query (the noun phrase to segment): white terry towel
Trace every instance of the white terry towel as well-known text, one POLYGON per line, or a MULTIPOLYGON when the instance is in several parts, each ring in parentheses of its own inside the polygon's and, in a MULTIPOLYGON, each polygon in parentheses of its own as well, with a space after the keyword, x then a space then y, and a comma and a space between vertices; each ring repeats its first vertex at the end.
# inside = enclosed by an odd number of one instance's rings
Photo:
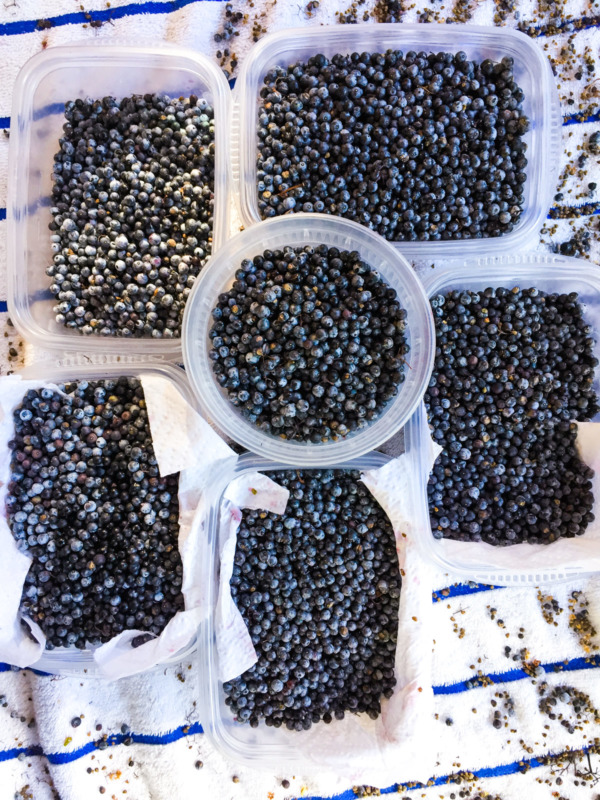
MULTIPOLYGON (((431 786, 415 786, 409 768, 398 770, 397 781, 408 795, 430 800, 486 791, 505 800, 547 800, 552 797, 591 800, 599 790, 574 772, 598 769, 598 757, 591 752, 589 765, 585 752, 600 732, 590 713, 574 733, 540 712, 540 683, 568 686, 588 695, 592 706, 600 709, 600 677, 595 651, 587 652, 568 618, 581 606, 569 606, 573 591, 583 591, 590 620, 600 630, 600 581, 576 581, 548 591, 563 613, 552 612, 557 625, 545 620, 540 601, 535 588, 495 589, 458 583, 452 575, 438 575, 432 584, 434 716, 431 720, 431 747, 435 752, 435 776, 431 786), (562 767, 543 766, 541 756, 563 753, 562 767), (462 785, 448 784, 448 776, 469 772, 462 785), (492 726, 495 709, 502 712, 502 728, 492 726), (567 752, 582 748, 583 755, 570 757, 567 752), (504 709, 511 698, 513 717, 504 709)), ((0 676, 0 797, 73 800, 97 796, 142 800, 213 798, 217 800, 336 796, 348 800, 356 796, 349 782, 325 773, 312 780, 280 773, 275 763, 270 773, 256 773, 229 763, 204 739, 194 705, 198 677, 194 664, 182 664, 108 684, 83 679, 46 677, 5 667, 0 676), (104 734, 110 735, 106 749, 96 747, 104 734), (78 728, 71 727, 72 718, 84 715, 78 728), (123 723, 132 730, 121 733, 123 723)), ((75 0, 2 0, 0 7, 0 52, 3 60, 0 99, 0 333, 1 340, 18 346, 14 332, 6 323, 5 221, 8 140, 2 133, 9 125, 12 85, 21 66, 44 46, 104 40, 171 42, 212 54, 221 46, 212 41, 223 11, 222 3, 205 0, 110 0, 89 0, 82 11, 75 0), (36 24, 41 18, 55 21, 50 29, 36 24)), ((289 26, 331 24, 351 0, 321 0, 318 10, 309 16, 304 0, 256 0, 247 13, 271 32, 289 26)), ((590 203, 590 211, 597 210, 598 194, 586 186, 598 177, 597 162, 589 162, 587 175, 568 175, 559 205, 590 203)), ((597 124, 597 114, 590 122, 565 126, 563 168, 597 124)), ((594 26, 576 31, 572 43, 579 59, 587 47, 596 58, 600 36, 594 26)), ((566 102, 572 90, 577 102, 580 84, 559 65, 563 113, 567 119, 575 107, 566 102)), ((569 42, 570 32, 537 40, 555 58, 569 42)), ((484 0, 476 5, 471 23, 492 24, 494 0, 484 0)), ((596 14, 585 0, 572 0, 563 9, 574 18, 596 14)), ((534 20, 538 13, 536 0, 524 0, 515 7, 521 20, 534 20)), ((240 60, 252 44, 248 25, 232 43, 240 60)), ((569 238, 567 223, 558 220, 555 233, 545 232, 544 242, 569 238)), ((406 12, 405 21, 416 21, 426 4, 420 0, 406 12)), ((435 2, 429 6, 444 18, 451 4, 435 2)), ((11 367, 6 347, 0 354, 2 372, 11 367)), ((600 246, 595 236, 590 256, 597 261, 600 246)), ((573 710, 559 700, 559 711, 573 717, 573 710)), ((381 787, 382 793, 395 793, 397 784, 381 787)), ((375 0, 369 0, 358 9, 372 9, 375 0)), ((508 17, 507 24, 516 25, 516 14, 508 17)), ((596 635, 591 637, 592 646, 600 644, 596 635)))

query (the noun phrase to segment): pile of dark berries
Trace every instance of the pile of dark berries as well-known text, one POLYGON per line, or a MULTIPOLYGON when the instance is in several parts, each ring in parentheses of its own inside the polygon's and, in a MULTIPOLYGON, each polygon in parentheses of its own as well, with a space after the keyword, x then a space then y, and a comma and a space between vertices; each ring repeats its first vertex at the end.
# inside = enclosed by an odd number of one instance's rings
POLYGON ((403 0, 379 0, 375 3, 374 12, 377 22, 384 23, 397 23, 402 22, 404 16, 407 10, 407 3, 403 0))
POLYGON ((234 10, 232 3, 225 3, 224 17, 220 28, 213 38, 216 43, 227 42, 234 37, 240 36, 237 27, 244 19, 244 13, 238 10, 234 10))
POLYGON ((523 204, 527 146, 523 138, 530 125, 522 109, 523 92, 514 80, 511 56, 498 61, 471 62, 464 53, 405 53, 390 50, 385 53, 337 54, 330 59, 319 53, 305 62, 269 69, 261 89, 258 119, 257 189, 260 215, 267 217, 299 211, 314 211, 342 216, 366 225, 390 240, 443 240, 494 237, 511 231, 520 217, 523 204))
POLYGON ((14 412, 14 438, 11 442, 11 478, 7 503, 8 522, 18 546, 32 561, 23 589, 20 612, 38 624, 47 637, 46 648, 74 645, 79 648, 105 642, 126 629, 141 629, 158 635, 172 616, 183 608, 181 559, 178 549, 178 473, 161 479, 154 453, 143 391, 139 378, 120 378, 116 380, 82 381, 51 389, 29 390, 14 412))
POLYGON ((495 696, 499 700, 493 699, 490 701, 493 708, 495 709, 493 713, 492 724, 494 728, 498 730, 505 726, 509 717, 513 717, 515 714, 515 708, 514 699, 506 692, 496 692, 495 696), (503 708, 497 708, 500 703, 503 708))
POLYGON ((63 133, 54 166, 50 231, 54 259, 46 273, 53 279, 50 289, 58 302, 54 309, 58 323, 89 335, 171 338, 179 336, 184 305, 199 272, 211 252, 214 196, 214 112, 205 100, 194 97, 174 99, 160 94, 129 96, 118 102, 113 96, 95 100, 77 100, 66 103, 63 133))
MULTIPOLYGON (((241 34, 239 29, 242 24, 247 24, 248 18, 246 14, 238 9, 234 11, 234 7, 232 3, 226 3, 223 11, 219 29, 214 35, 214 41, 218 44, 223 46, 223 49, 217 50, 215 55, 224 74, 229 79, 236 70, 238 65, 238 61, 236 53, 230 49, 231 43, 241 34)), ((237 4, 243 6, 243 1, 237 4)), ((257 37, 253 40, 257 41, 257 37)))
POLYGON ((559 720, 561 724, 570 734, 574 734, 576 730, 583 731, 583 725, 592 721, 597 724, 600 720, 600 713, 589 696, 576 687, 562 685, 551 687, 544 681, 538 687, 538 692, 541 698, 538 706, 540 711, 551 720, 559 720), (562 709, 559 704, 567 705, 568 709, 562 709))
POLYGON ((360 254, 320 245, 271 251, 242 262, 230 291, 221 295, 213 314, 214 321, 210 334, 214 372, 219 384, 227 390, 229 400, 260 429, 289 440, 320 442, 342 438, 374 421, 404 380, 404 357, 409 349, 405 334, 406 311, 401 308, 395 293, 370 266, 360 259, 360 254))
POLYGON ((437 337, 435 367, 425 398, 434 439, 444 448, 432 471, 428 488, 431 523, 434 536, 504 545, 526 542, 538 544, 583 534, 593 518, 592 470, 579 459, 575 444, 577 432, 575 421, 590 420, 598 411, 598 400, 592 385, 598 361, 593 354, 592 328, 585 322, 577 294, 547 294, 535 288, 488 288, 483 291, 453 291, 431 298, 437 337))
POLYGON ((596 131, 590 135, 588 139, 588 147, 591 153, 595 155, 600 155, 600 131, 596 131))
POLYGON ((309 729, 313 723, 343 718, 346 712, 366 712, 373 719, 379 716, 381 696, 390 698, 395 684, 394 670, 401 582, 393 531, 388 517, 361 481, 359 471, 331 470, 272 472, 271 478, 291 491, 284 516, 264 511, 245 511, 238 534, 231 588, 232 596, 247 626, 259 660, 241 676, 223 685, 227 704, 239 722, 248 722, 255 727, 263 719, 266 725, 300 731, 309 729))

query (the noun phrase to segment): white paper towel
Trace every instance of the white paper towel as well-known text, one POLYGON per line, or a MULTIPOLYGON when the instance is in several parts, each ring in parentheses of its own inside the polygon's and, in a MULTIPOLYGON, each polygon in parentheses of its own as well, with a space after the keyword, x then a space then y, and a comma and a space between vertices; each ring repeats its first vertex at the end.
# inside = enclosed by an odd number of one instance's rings
MULTIPOLYGON (((378 469, 363 473, 362 480, 387 513, 393 525, 402 579, 399 610, 398 639, 395 664, 397 683, 392 698, 382 701, 382 715, 375 721, 364 715, 347 714, 344 719, 315 725, 308 731, 292 732, 282 728, 277 733, 318 766, 334 770, 357 783, 393 783, 401 763, 405 763, 415 777, 425 779, 433 772, 432 749, 427 739, 426 724, 432 712, 433 700, 431 673, 431 576, 429 568, 422 560, 410 534, 416 522, 411 516, 411 462, 405 454, 378 469)), ((260 508, 280 514, 285 512, 288 493, 266 476, 253 472, 238 477, 228 488, 221 510, 221 567, 218 604, 215 625, 221 680, 227 680, 239 676, 256 662, 257 657, 245 624, 231 597, 229 583, 232 572, 237 532, 242 516, 242 508, 260 508)))
MULTIPOLYGON (((125 631, 94 650, 94 659, 106 677, 115 679, 147 669, 175 653, 191 640, 208 609, 203 586, 198 581, 203 550, 203 520, 195 512, 206 482, 217 470, 232 466, 237 459, 236 455, 189 405, 175 386, 165 377, 147 372, 140 375, 145 397, 153 443, 161 476, 179 471, 179 546, 183 569, 182 591, 186 610, 179 612, 169 621, 161 635, 136 648, 131 647, 131 640, 143 631, 125 631)), ((57 391, 57 386, 44 381, 23 380, 17 375, 0 378, 0 519, 0 543, 6 556, 0 562, 0 659, 19 666, 33 665, 41 656, 45 646, 45 638, 39 627, 28 621, 37 643, 24 634, 20 621, 19 608, 23 584, 30 562, 29 558, 18 551, 4 513, 7 483, 10 477, 10 458, 8 444, 13 434, 12 412, 29 389, 47 387, 57 391)))
POLYGON ((251 472, 240 476, 231 482, 225 491, 220 513, 220 580, 215 622, 217 646, 219 661, 219 676, 222 681, 231 680, 249 669, 258 659, 246 626, 230 592, 230 580, 232 575, 238 530, 242 517, 241 509, 263 509, 279 514, 284 514, 290 492, 277 484, 265 475, 257 472, 251 472))

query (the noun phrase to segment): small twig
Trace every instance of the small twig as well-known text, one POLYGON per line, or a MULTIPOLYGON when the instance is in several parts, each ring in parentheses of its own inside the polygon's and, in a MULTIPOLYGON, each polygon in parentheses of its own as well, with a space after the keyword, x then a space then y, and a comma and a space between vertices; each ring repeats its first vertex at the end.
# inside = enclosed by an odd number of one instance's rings
POLYGON ((305 184, 301 183, 296 185, 295 185, 283 190, 276 195, 277 196, 279 197, 295 189, 300 188, 305 184))

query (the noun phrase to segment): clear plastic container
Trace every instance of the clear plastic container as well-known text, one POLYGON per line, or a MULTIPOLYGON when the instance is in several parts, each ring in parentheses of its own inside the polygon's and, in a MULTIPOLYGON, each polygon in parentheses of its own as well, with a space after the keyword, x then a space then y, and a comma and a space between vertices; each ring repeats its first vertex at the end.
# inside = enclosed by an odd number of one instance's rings
MULTIPOLYGON (((597 267, 583 260, 539 253, 520 256, 457 260, 438 268, 421 271, 421 276, 429 297, 452 290, 482 290, 488 287, 535 287, 546 292, 577 292, 584 309, 584 318, 592 328, 595 341, 594 354, 600 360, 600 274, 597 267)), ((426 524, 418 533, 422 554, 438 568, 468 579, 499 585, 517 585, 546 583, 563 581, 588 572, 589 567, 583 558, 578 566, 564 567, 559 558, 547 557, 547 563, 538 569, 508 569, 498 565, 499 554, 511 548, 487 546, 488 559, 476 564, 457 558, 448 558, 441 552, 442 540, 434 538, 428 519, 426 524)), ((427 427, 429 422, 423 402, 404 429, 407 447, 425 452, 428 447, 427 427)), ((427 503, 428 473, 423 475, 418 489, 422 502, 427 503)), ((600 367, 596 367, 594 390, 600 395, 600 367)), ((548 544, 545 549, 551 556, 553 544, 548 544)), ((600 422, 600 413, 591 421, 600 422)))
POLYGON ((434 336, 433 317, 424 290, 413 269, 397 250, 379 236, 354 222, 319 214, 301 214, 272 219, 252 227, 229 240, 207 264, 195 284, 186 306, 182 330, 185 367, 203 412, 221 431, 246 448, 262 456, 298 466, 329 465, 357 457, 380 446, 404 425, 422 398, 430 376, 433 363, 434 336), (243 417, 227 398, 226 392, 216 381, 209 356, 211 349, 208 335, 213 321, 211 312, 220 294, 228 290, 243 259, 252 258, 265 250, 322 243, 342 249, 354 250, 396 290, 399 301, 408 314, 406 333, 410 348, 404 382, 400 385, 398 393, 372 424, 343 440, 321 444, 286 441, 264 432, 243 417))
MULTIPOLYGON (((297 748, 298 737, 305 734, 266 726, 263 722, 256 728, 236 722, 225 700, 222 683, 218 676, 218 661, 213 614, 209 614, 199 628, 197 657, 199 680, 199 714, 205 733, 226 758, 251 767, 272 770, 276 764, 280 770, 290 770, 301 764, 304 771, 312 769, 297 748)), ((226 470, 215 476, 206 505, 205 529, 210 556, 206 560, 205 582, 209 607, 214 608, 218 598, 220 548, 223 543, 219 541, 219 515, 224 491, 232 480, 248 472, 258 471, 265 473, 288 468, 280 462, 267 461, 251 454, 241 456, 235 468, 226 470)), ((428 522, 427 506, 419 489, 420 456, 413 446, 407 447, 406 456, 410 459, 410 472, 412 508, 411 517, 421 528, 428 522)), ((358 469, 364 471, 381 467, 390 460, 386 455, 373 452, 349 462, 338 462, 334 467, 358 469)))
POLYGON ((530 131, 526 134, 528 167, 522 216, 512 232, 494 238, 436 242, 394 242, 407 258, 478 256, 536 245, 539 228, 550 207, 557 180, 561 149, 561 118, 558 94, 548 59, 540 47, 524 34, 510 29, 466 25, 368 24, 289 29, 266 36, 252 49, 244 61, 234 89, 232 155, 233 176, 243 221, 247 227, 260 221, 256 184, 257 116, 259 93, 265 75, 272 66, 287 66, 321 52, 329 57, 336 53, 381 52, 391 49, 431 52, 463 50, 470 59, 483 60, 488 58, 498 60, 505 56, 513 56, 515 79, 525 93, 523 108, 530 121, 530 131))
MULTIPOLYGON (((172 383, 193 408, 197 405, 193 394, 182 370, 174 365, 160 364, 152 361, 142 362, 138 361, 121 364, 110 363, 100 364, 84 364, 84 358, 75 356, 54 364, 37 364, 29 366, 18 372, 24 379, 59 383, 75 380, 97 380, 130 376, 138 377, 147 374, 166 379, 172 383)), ((94 648, 80 650, 74 647, 44 651, 41 658, 30 667, 52 674, 92 677, 102 677, 101 673, 93 658, 94 648)), ((188 644, 174 655, 164 660, 161 664, 177 663, 192 656, 197 647, 197 638, 195 635, 188 644)))
POLYGON ((174 46, 86 45, 57 46, 41 52, 28 61, 19 74, 14 88, 8 173, 8 308, 12 320, 25 339, 41 347, 60 351, 120 354, 124 351, 164 356, 180 353, 180 340, 85 336, 56 322, 53 307, 56 301, 49 291, 50 280, 45 271, 52 261, 49 224, 53 161, 64 121, 64 102, 78 98, 112 96, 119 98, 136 93, 159 92, 178 97, 193 94, 206 98, 215 108, 215 155, 213 251, 217 250, 229 235, 229 182, 228 175, 230 90, 222 72, 207 57, 174 46))

